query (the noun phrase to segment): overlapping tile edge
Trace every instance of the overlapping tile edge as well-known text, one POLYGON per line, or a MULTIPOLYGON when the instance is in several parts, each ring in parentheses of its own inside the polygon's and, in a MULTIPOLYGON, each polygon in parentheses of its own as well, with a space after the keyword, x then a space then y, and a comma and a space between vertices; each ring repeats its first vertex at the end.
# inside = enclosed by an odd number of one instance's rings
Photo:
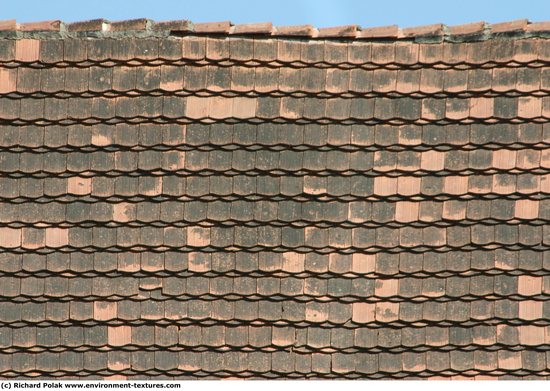
POLYGON ((396 26, 373 31, 350 26, 319 30, 306 26, 276 29, 269 24, 231 26, 230 22, 194 25, 184 21, 161 24, 143 19, 110 24, 102 20, 65 25, 59 21, 33 24, 0 23, 3 52, 0 56, 0 248, 0 377, 49 376, 127 378, 151 377, 324 378, 546 378, 550 366, 549 267, 550 174, 547 24, 519 21, 489 26, 483 23, 448 28, 441 25, 399 30, 396 26), (463 33, 466 42, 450 42, 463 33))

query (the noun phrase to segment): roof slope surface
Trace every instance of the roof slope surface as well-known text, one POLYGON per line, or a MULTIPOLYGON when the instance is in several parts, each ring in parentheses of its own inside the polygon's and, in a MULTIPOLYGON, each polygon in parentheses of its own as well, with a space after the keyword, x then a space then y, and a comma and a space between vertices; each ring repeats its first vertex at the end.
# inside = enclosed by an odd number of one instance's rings
POLYGON ((391 39, 322 39, 322 34, 294 39, 234 26, 222 33, 176 21, 159 36, 149 21, 130 33, 90 22, 72 35, 58 24, 55 34, 8 24, 0 44, 0 377, 139 378, 434 378, 546 378, 550 369, 550 270, 548 222, 550 218, 550 97, 550 45, 543 35, 531 36, 526 25, 474 32, 460 42, 448 30, 421 29, 421 38, 400 33, 391 39))

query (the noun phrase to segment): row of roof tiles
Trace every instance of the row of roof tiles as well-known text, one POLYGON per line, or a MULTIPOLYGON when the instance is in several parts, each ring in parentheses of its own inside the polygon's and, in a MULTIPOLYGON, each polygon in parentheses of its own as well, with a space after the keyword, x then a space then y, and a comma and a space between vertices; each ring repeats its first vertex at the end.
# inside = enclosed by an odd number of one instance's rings
MULTIPOLYGON (((180 325, 197 324, 204 326, 226 322, 233 325, 293 325, 299 327, 318 325, 325 328, 339 327, 355 329, 362 325, 369 328, 381 328, 392 326, 406 330, 410 327, 459 325, 464 326, 511 324, 520 325, 538 325, 548 328, 548 316, 550 309, 546 295, 537 298, 529 297, 525 300, 509 299, 489 299, 438 301, 422 298, 421 302, 410 296, 408 301, 395 302, 388 299, 366 303, 361 302, 345 303, 336 301, 324 302, 311 300, 307 302, 255 300, 241 298, 231 300, 215 298, 190 298, 186 300, 143 298, 139 301, 130 299, 87 301, 79 297, 66 297, 61 302, 52 297, 47 303, 11 302, 0 302, 0 325, 18 328, 22 325, 34 325, 43 326, 45 321, 51 325, 65 326, 75 322, 89 325, 108 324, 112 325, 129 324, 133 325, 148 324, 155 320, 158 325, 176 324, 180 325)), ((547 330, 546 346, 550 340, 550 334, 547 330)))
MULTIPOLYGON (((172 65, 171 69, 164 66, 164 73, 169 69, 174 77, 185 64, 184 73, 193 73, 199 83, 206 77, 205 64, 214 66, 222 83, 237 82, 243 86, 250 84, 250 73, 255 70, 265 73, 279 72, 283 74, 301 72, 309 76, 306 80, 315 85, 337 70, 349 70, 362 73, 372 70, 417 70, 427 68, 450 70, 474 70, 482 72, 491 72, 493 68, 514 68, 525 65, 526 76, 532 76, 541 70, 532 70, 547 65, 550 54, 547 38, 519 37, 515 39, 496 39, 472 42, 453 41, 435 43, 429 40, 425 43, 408 40, 395 41, 379 40, 329 40, 265 39, 261 36, 191 35, 178 37, 154 35, 146 30, 136 34, 124 32, 104 34, 93 32, 89 35, 100 39, 82 38, 74 40, 74 34, 41 32, 33 35, 22 32, 0 32, 0 61, 7 68, 19 67, 18 71, 30 73, 35 68, 43 68, 45 64, 53 64, 59 68, 72 67, 72 71, 86 72, 88 68, 101 64, 102 68, 121 68, 122 62, 132 67, 142 66, 153 67, 151 77, 157 71, 153 68, 163 65, 172 65), (237 75, 229 74, 238 69, 237 75)), ((285 87, 294 88, 302 82, 289 76, 285 78, 285 87)), ((499 80, 507 74, 505 69, 497 71, 499 80)), ((270 81, 270 75, 263 75, 264 84, 270 81)), ((459 83, 453 89, 467 88, 459 83)), ((370 77, 366 73, 365 82, 370 83, 370 77)))
POLYGON ((106 376, 110 380, 125 380, 127 376, 137 376, 142 379, 161 374, 170 379, 176 375, 179 381, 181 375, 204 377, 210 375, 214 378, 236 376, 236 378, 265 377, 273 379, 282 376, 289 376, 298 378, 335 377, 348 374, 355 378, 369 374, 373 378, 414 376, 429 377, 439 374, 441 379, 480 379, 489 379, 493 376, 503 376, 513 373, 520 376, 533 375, 548 376, 550 352, 522 351, 476 352, 469 351, 412 353, 397 354, 389 353, 368 354, 362 353, 351 355, 339 353, 331 354, 304 354, 290 351, 268 352, 194 352, 190 351, 174 352, 165 351, 113 352, 67 352, 38 355, 27 353, 17 353, 0 356, 0 373, 9 377, 23 376, 38 377, 44 372, 54 376, 106 376))
POLYGON ((468 36, 517 33, 537 34, 550 32, 550 22, 541 22, 531 23, 526 19, 490 24, 483 21, 453 26, 447 26, 441 23, 407 28, 401 28, 395 25, 387 26, 362 28, 356 25, 316 28, 310 25, 290 26, 274 26, 269 22, 264 23, 242 24, 233 25, 230 21, 203 23, 193 23, 187 20, 155 22, 144 18, 139 19, 111 22, 103 19, 66 23, 58 20, 52 21, 44 21, 18 24, 15 20, 0 21, 0 31, 39 32, 43 31, 76 33, 81 32, 92 32, 111 33, 135 31, 166 32, 205 34, 254 35, 286 37, 327 38, 376 39, 413 39, 417 37, 432 36, 468 36))
MULTIPOLYGON (((245 298, 249 301, 273 300, 280 301, 286 296, 283 306, 295 304, 302 306, 309 302, 340 302, 334 306, 348 307, 353 303, 367 302, 373 304, 387 300, 398 303, 413 298, 419 303, 440 298, 438 302, 450 302, 459 301, 467 303, 481 298, 492 302, 507 297, 513 301, 524 298, 547 299, 550 289, 550 276, 492 276, 481 275, 472 277, 426 278, 413 278, 379 279, 360 277, 323 279, 319 278, 269 277, 254 278, 250 277, 169 277, 163 278, 141 277, 97 277, 93 278, 67 277, 48 277, 44 278, 26 277, 1 277, 0 297, 5 298, 20 296, 20 302, 44 302, 48 299, 66 300, 83 297, 87 300, 106 298, 115 303, 126 297, 132 298, 136 301, 147 301, 149 297, 148 291, 163 290, 150 294, 157 300, 167 301, 173 297, 178 301, 189 301, 193 299, 206 299, 224 298, 232 300, 245 298)), ((148 259, 142 258, 142 264, 133 269, 143 268, 163 270, 163 258, 158 257, 145 264, 148 259)), ((359 271, 374 270, 374 260, 372 266, 355 263, 352 267, 359 271)), ((192 265, 197 270, 201 266, 196 259, 210 259, 206 257, 194 257, 192 265)), ((543 304, 550 312, 550 301, 543 304)), ((360 260, 371 257, 353 257, 360 260)), ((331 266, 335 263, 331 256, 331 266)), ((306 267, 298 265, 302 270, 306 267)))
MULTIPOLYGON (((43 249, 48 253, 60 248, 64 252, 76 252, 80 249, 86 252, 104 250, 108 252, 134 251, 155 246, 155 252, 166 252, 170 250, 188 252, 197 251, 209 247, 218 251, 225 248, 256 252, 261 250, 290 251, 295 250, 299 252, 310 251, 324 252, 333 251, 347 252, 364 250, 370 254, 386 252, 400 252, 412 250, 416 252, 425 253, 430 250, 442 251, 457 250, 462 247, 490 249, 495 248, 505 248, 514 249, 524 245, 538 246, 538 251, 547 250, 550 242, 549 228, 500 225, 496 227, 477 225, 472 227, 439 229, 434 227, 420 228, 411 227, 395 228, 378 228, 374 230, 366 228, 347 229, 343 228, 314 229, 265 227, 209 228, 196 227, 188 228, 137 228, 123 227, 114 229, 110 228, 86 229, 47 228, 45 232, 29 232, 33 236, 21 247, 21 229, 11 228, 0 228, 3 236, 0 242, 0 248, 6 252, 10 250, 19 253, 25 251, 43 249), (96 237, 92 246, 92 232, 96 237)), ((296 254, 303 268, 305 256, 296 254)))
MULTIPOLYGON (((246 104, 244 97, 255 98, 259 95, 285 99, 306 97, 314 102, 322 103, 328 98, 357 99, 387 97, 394 99, 411 96, 415 99, 433 97, 440 99, 462 99, 484 95, 488 97, 519 97, 519 103, 527 103, 527 93, 542 100, 528 103, 536 105, 544 101, 550 87, 550 68, 513 69, 507 68, 458 70, 428 69, 373 70, 359 69, 350 70, 332 69, 326 71, 319 69, 292 69, 284 70, 261 68, 256 69, 240 67, 231 69, 212 66, 191 71, 171 66, 144 68, 107 68, 96 66, 88 68, 0 68, 0 95, 9 94, 14 97, 26 97, 31 94, 35 97, 72 97, 77 96, 102 98, 152 96, 188 97, 192 94, 199 95, 191 98, 197 106, 216 95, 221 95, 209 101, 231 102, 228 98, 246 104), (311 93, 317 95, 310 99, 311 93)), ((409 104, 418 104, 418 100, 409 104)))
POLYGON ((361 119, 368 120, 373 125, 383 124, 402 125, 411 123, 421 125, 433 123, 444 124, 464 123, 468 125, 479 119, 486 124, 504 122, 509 119, 517 123, 525 123, 528 118, 538 123, 545 123, 550 116, 550 98, 522 97, 516 100, 509 98, 471 98, 427 99, 421 100, 406 98, 372 98, 366 99, 358 98, 353 100, 337 98, 325 99, 277 98, 171 97, 150 97, 122 97, 114 99, 90 98, 71 101, 54 98, 17 100, 4 100, 4 107, 0 111, 3 119, 15 120, 22 125, 33 124, 40 125, 60 122, 68 125, 77 124, 79 119, 91 124, 99 124, 105 122, 114 124, 126 122, 141 124, 151 122, 151 116, 160 122, 165 118, 178 118, 180 123, 187 124, 197 120, 201 123, 212 123, 216 120, 225 120, 230 123, 235 123, 241 119, 251 123, 264 123, 274 119, 280 122, 290 122, 301 119, 304 124, 319 124, 344 122, 346 124, 359 124, 361 119))
MULTIPOLYGON (((40 207, 30 207, 26 204, 0 204, 0 220, 3 224, 12 221, 14 226, 23 228, 0 228, 0 232, 9 237, 15 235, 19 244, 22 236, 25 244, 34 243, 31 248, 44 247, 44 238, 57 231, 50 226, 85 227, 99 231, 107 225, 107 232, 117 227, 129 226, 136 229, 154 221, 156 227, 146 229, 151 236, 156 231, 173 226, 183 231, 192 224, 208 227, 215 221, 224 221, 223 231, 231 232, 230 228, 236 228, 236 232, 243 232, 245 223, 254 232, 268 230, 274 235, 283 231, 283 237, 292 232, 316 243, 321 238, 328 239, 329 234, 335 235, 343 227, 347 233, 363 236, 367 231, 388 225, 393 228, 406 226, 410 223, 428 233, 433 229, 430 225, 437 225, 443 238, 447 227, 452 233, 454 221, 461 221, 465 230, 478 230, 477 223, 484 220, 486 226, 491 226, 498 231, 503 221, 507 223, 509 235, 517 236, 525 223, 539 227, 541 223, 532 223, 533 219, 541 218, 545 220, 549 218, 550 200, 515 200, 426 201, 422 202, 400 201, 393 203, 355 201, 350 203, 344 202, 320 202, 310 201, 306 204, 292 201, 272 202, 225 201, 203 202, 190 201, 184 206, 172 201, 158 203, 152 202, 110 204, 99 202, 90 205, 84 202, 69 203, 65 206, 58 202, 47 207, 54 209, 55 214, 40 212, 40 207), (28 228, 26 223, 39 223, 40 228, 28 228), (95 223, 89 222, 91 216, 95 217, 95 223), (34 216, 25 215, 33 212, 39 212, 34 216), (184 215, 188 222, 180 222, 184 215), (487 221, 492 214, 493 220, 487 221), (393 220, 398 224, 390 224, 393 220)), ((541 228, 532 228, 534 232, 541 228)))
MULTIPOLYGON (((140 294, 161 288, 163 282, 156 278, 145 279, 145 277, 170 276, 182 279, 194 276, 227 276, 232 279, 242 276, 273 276, 271 282, 277 278, 304 279, 304 292, 309 292, 313 289, 328 289, 328 281, 340 272, 341 278, 354 279, 360 275, 364 284, 368 276, 372 282, 376 278, 391 276, 396 279, 411 282, 422 285, 422 278, 428 276, 447 277, 447 292, 450 296, 453 289, 469 292, 469 285, 462 284, 465 277, 482 276, 493 276, 492 283, 478 282, 478 287, 495 286, 494 293, 513 293, 518 287, 513 277, 526 273, 537 275, 550 269, 550 253, 524 249, 517 251, 506 251, 497 249, 485 251, 413 254, 409 253, 393 254, 321 254, 311 253, 303 255, 303 262, 295 262, 296 256, 284 258, 282 253, 263 252, 259 253, 232 252, 208 254, 167 252, 163 253, 71 253, 53 253, 46 255, 33 253, 19 254, 6 254, 0 261, 3 276, 9 275, 25 277, 37 275, 47 277, 62 275, 71 278, 82 275, 90 277, 120 275, 123 279, 130 275, 140 280, 140 294), (507 285, 506 289, 497 287, 507 285)), ((543 279, 543 290, 545 294, 550 293, 550 279, 546 275, 543 279)), ((0 290, 5 296, 12 287, 9 278, 0 290)), ((538 282, 537 278, 525 277, 523 281, 538 282)), ((527 290, 521 289, 522 295, 527 290)), ((258 287, 264 283, 258 282, 258 287)))
MULTIPOLYGON (((415 200, 415 215, 421 223, 415 225, 423 227, 429 222, 441 227, 448 226, 447 221, 468 217, 468 223, 489 217, 489 207, 492 207, 492 219, 511 219, 517 214, 515 224, 529 218, 548 219, 549 210, 547 178, 529 174, 515 175, 499 174, 492 176, 473 175, 464 180, 460 177, 451 177, 445 182, 444 178, 390 177, 364 178, 313 177, 297 178, 260 176, 256 178, 239 175, 232 178, 177 178, 164 177, 162 182, 154 177, 141 178, 124 176, 84 178, 74 175, 69 179, 61 178, 49 184, 59 171, 51 171, 48 179, 40 178, 2 179, 0 193, 1 201, 12 201, 23 206, 2 206, 1 211, 11 218, 20 218, 18 223, 57 223, 65 217, 65 204, 75 201, 80 201, 67 208, 68 214, 85 216, 91 210, 99 221, 110 221, 114 208, 108 205, 117 201, 141 202, 157 198, 138 209, 138 215, 137 226, 145 222, 157 221, 160 215, 165 222, 171 221, 173 215, 183 215, 195 222, 204 221, 214 215, 223 216, 229 226, 244 222, 251 222, 253 226, 267 218, 279 218, 273 226, 280 226, 280 221, 289 222, 291 218, 312 224, 318 222, 343 222, 348 218, 347 202, 352 202, 349 209, 350 227, 360 226, 366 221, 358 213, 372 213, 375 220, 365 224, 370 228, 382 226, 373 213, 385 219, 395 213, 396 203, 415 200), (183 206, 173 206, 175 201, 186 203, 185 212, 183 206), (259 203, 263 206, 253 207, 249 202, 259 203), (505 198, 503 202, 495 202, 496 197, 505 198), (355 201, 370 201, 354 205, 355 201), (514 199, 518 209, 514 212, 514 199), (42 208, 45 201, 49 208, 42 208), (488 214, 479 213, 484 209, 488 214), (34 205, 28 201, 38 201, 34 205)), ((25 175, 22 171, 12 177, 25 175)), ((135 176, 140 171, 132 171, 135 176)))
POLYGON ((373 353, 382 350, 390 350, 394 352, 423 352, 429 349, 436 351, 456 351, 462 348, 475 346, 486 352, 482 347, 495 344, 501 345, 492 351, 506 350, 506 346, 512 346, 520 351, 529 346, 543 344, 550 339, 550 327, 530 325, 511 326, 501 325, 478 325, 470 328, 429 326, 424 328, 398 329, 385 328, 375 329, 362 328, 352 329, 311 327, 307 328, 264 326, 238 326, 234 327, 214 326, 201 327, 196 325, 182 326, 154 326, 150 325, 130 326, 114 326, 98 325, 90 327, 75 326, 57 327, 2 328, 2 337, 0 347, 4 352, 8 346, 16 350, 36 352, 51 351, 57 352, 64 351, 87 351, 92 350, 113 351, 122 346, 127 353, 138 347, 147 347, 149 351, 167 350, 174 351, 190 350, 203 351, 208 347, 213 350, 221 351, 239 347, 246 352, 258 351, 271 352, 284 350, 289 347, 298 352, 310 353, 320 349, 324 352, 368 350, 373 353), (517 347, 520 342, 524 348, 517 347))
MULTIPOLYGON (((446 127, 409 125, 396 127, 382 125, 374 127, 359 125, 351 126, 329 125, 316 126, 276 125, 228 125, 222 124, 181 126, 176 124, 128 125, 93 127, 68 127, 48 128, 36 126, 19 127, 11 126, 2 126, 0 134, 0 146, 3 152, 30 152, 35 149, 46 147, 64 152, 94 152, 108 147, 110 152, 130 151, 143 153, 145 148, 155 151, 189 152, 197 150, 214 155, 224 155, 237 149, 244 149, 257 152, 259 156, 267 152, 312 152, 327 152, 331 150, 354 153, 361 151, 382 153, 411 151, 424 152, 434 149, 448 154, 443 156, 462 155, 464 151, 482 155, 491 158, 491 150, 516 150, 516 155, 510 154, 511 162, 523 161, 522 154, 533 155, 550 144, 550 125, 530 124, 517 126, 472 124, 465 127, 450 126, 446 127), (528 147, 531 152, 520 152, 528 147)), ((475 163, 474 167, 487 167, 491 164, 475 163)), ((511 152, 499 152, 503 155, 511 152)), ((446 163, 445 168, 452 167, 446 163)))

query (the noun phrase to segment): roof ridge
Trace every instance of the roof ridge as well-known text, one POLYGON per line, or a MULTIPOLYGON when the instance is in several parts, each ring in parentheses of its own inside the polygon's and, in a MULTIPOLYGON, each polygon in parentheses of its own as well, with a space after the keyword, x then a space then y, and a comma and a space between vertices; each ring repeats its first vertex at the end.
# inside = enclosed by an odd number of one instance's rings
POLYGON ((18 23, 14 20, 0 21, 0 37, 11 38, 108 37, 112 38, 133 36, 138 37, 192 34, 211 34, 237 36, 246 36, 335 39, 385 40, 454 41, 484 40, 502 36, 507 36, 520 38, 537 37, 550 38, 550 21, 538 22, 533 23, 526 19, 516 20, 492 24, 482 21, 458 25, 449 26, 441 23, 403 28, 396 25, 387 26, 363 27, 356 25, 348 25, 317 28, 310 25, 288 26, 273 26, 271 22, 243 24, 234 24, 229 21, 200 23, 195 24, 188 20, 177 20, 156 22, 145 18, 111 22, 104 19, 98 19, 66 23, 59 20, 24 23, 18 23))

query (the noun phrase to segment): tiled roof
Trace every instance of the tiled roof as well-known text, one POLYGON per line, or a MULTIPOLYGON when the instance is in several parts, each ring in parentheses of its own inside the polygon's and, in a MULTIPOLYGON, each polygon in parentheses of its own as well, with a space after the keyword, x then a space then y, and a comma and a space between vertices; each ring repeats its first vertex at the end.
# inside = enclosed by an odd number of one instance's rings
POLYGON ((518 21, 503 24, 437 25, 410 29, 346 27, 315 29, 310 26, 274 27, 270 23, 232 26, 229 22, 198 24, 182 21, 156 23, 144 19, 111 23, 102 20, 76 23, 46 22, 23 24, 0 21, 0 377, 139 378, 465 378, 544 378, 550 375, 550 232, 547 224, 550 219, 550 57, 549 24, 518 21))

